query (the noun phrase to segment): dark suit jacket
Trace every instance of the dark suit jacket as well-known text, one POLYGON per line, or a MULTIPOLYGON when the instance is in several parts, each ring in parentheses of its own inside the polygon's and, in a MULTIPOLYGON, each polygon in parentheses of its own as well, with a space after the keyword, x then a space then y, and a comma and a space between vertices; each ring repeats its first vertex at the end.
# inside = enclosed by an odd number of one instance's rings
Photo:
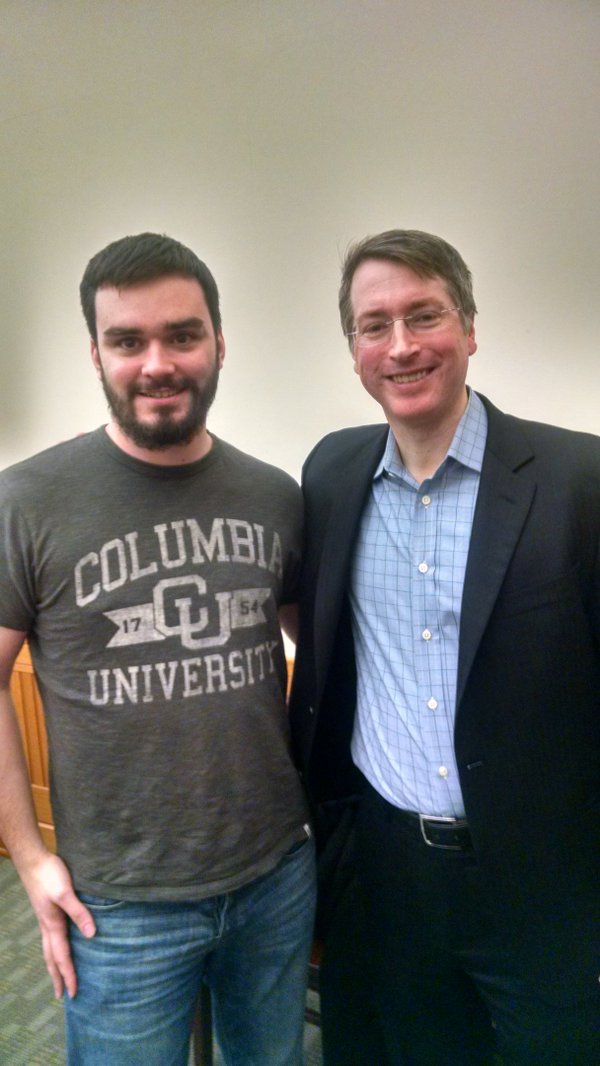
MULTIPOLYGON (((574 995, 599 977, 600 869, 600 439, 504 415, 483 398, 489 416, 488 434, 468 558, 462 603, 455 729, 455 748, 466 812, 478 858, 488 884, 497 922, 503 922, 509 948, 537 961, 541 983, 547 978, 555 988, 568 979, 574 995), (586 940, 584 972, 573 975, 568 943, 577 936, 586 940)), ((356 532, 374 471, 384 450, 388 424, 343 430, 323 439, 306 461, 303 479, 306 508, 306 537, 300 632, 291 705, 292 734, 296 757, 313 801, 318 803, 354 792, 357 776, 348 753, 355 706, 355 667, 347 592, 348 574, 356 532)))

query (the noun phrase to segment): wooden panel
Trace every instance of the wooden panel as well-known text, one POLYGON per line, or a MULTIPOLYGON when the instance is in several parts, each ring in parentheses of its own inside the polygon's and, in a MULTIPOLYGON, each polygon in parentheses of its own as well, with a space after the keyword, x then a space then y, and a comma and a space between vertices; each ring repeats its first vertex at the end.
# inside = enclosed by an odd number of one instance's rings
MULTIPOLYGON (((33 798, 41 834, 47 846, 54 851, 56 847, 53 819, 49 797, 48 754, 47 736, 41 699, 35 678, 29 650, 25 644, 16 659, 11 680, 11 692, 21 732, 32 788, 33 798)), ((0 840, 0 854, 7 854, 0 840)))
POLYGON ((53 825, 53 818, 50 801, 48 788, 41 787, 37 785, 32 785, 32 790, 35 808, 40 822, 45 823, 49 825, 53 825))
POLYGON ((47 737, 41 700, 30 661, 16 662, 11 681, 11 691, 20 725, 31 780, 33 784, 48 788, 48 762, 47 737))
POLYGON ((43 823, 39 823, 39 827, 42 838, 47 848, 52 852, 56 852, 56 837, 54 827, 43 823))

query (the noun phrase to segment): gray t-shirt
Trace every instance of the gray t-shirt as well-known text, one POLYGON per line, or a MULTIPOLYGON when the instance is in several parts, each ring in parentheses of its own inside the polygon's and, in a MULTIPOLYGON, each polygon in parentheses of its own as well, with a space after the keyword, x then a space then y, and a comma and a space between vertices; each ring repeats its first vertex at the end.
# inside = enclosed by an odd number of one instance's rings
POLYGON ((301 536, 301 496, 297 484, 286 474, 216 439, 206 458, 180 468, 151 465, 124 454, 101 429, 48 450, 0 474, 0 625, 28 632, 32 656, 44 704, 49 740, 52 800, 59 852, 69 866, 77 889, 116 898, 147 900, 197 899, 235 889, 269 870, 301 835, 307 815, 303 791, 290 758, 285 701, 286 665, 277 616, 278 605, 295 600, 301 536))

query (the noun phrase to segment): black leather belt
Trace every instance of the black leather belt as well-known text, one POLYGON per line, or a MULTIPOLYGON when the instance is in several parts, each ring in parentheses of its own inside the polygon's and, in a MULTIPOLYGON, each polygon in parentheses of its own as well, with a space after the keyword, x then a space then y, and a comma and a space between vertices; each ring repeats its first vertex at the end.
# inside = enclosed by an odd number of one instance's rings
POLYGON ((450 817, 436 817, 418 814, 414 816, 419 819, 421 834, 424 840, 429 846, 450 850, 471 851, 473 846, 470 831, 466 819, 458 819, 450 817))
POLYGON ((426 815, 396 807, 387 800, 365 779, 365 794, 375 806, 385 813, 385 817, 392 822, 399 822, 408 827, 430 847, 446 850, 469 852, 473 850, 472 840, 467 820, 462 818, 426 815))

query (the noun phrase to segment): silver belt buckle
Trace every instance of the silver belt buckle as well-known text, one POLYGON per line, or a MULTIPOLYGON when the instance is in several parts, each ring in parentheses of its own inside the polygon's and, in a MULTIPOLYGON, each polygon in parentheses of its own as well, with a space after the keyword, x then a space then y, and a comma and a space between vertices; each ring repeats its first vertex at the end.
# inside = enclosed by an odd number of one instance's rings
POLYGON ((467 825, 466 820, 462 819, 458 819, 450 816, 432 816, 419 813, 419 820, 421 832, 424 842, 429 846, 444 850, 463 850, 460 844, 438 844, 428 839, 425 829, 425 822, 439 823, 449 826, 456 825, 458 829, 467 825))

